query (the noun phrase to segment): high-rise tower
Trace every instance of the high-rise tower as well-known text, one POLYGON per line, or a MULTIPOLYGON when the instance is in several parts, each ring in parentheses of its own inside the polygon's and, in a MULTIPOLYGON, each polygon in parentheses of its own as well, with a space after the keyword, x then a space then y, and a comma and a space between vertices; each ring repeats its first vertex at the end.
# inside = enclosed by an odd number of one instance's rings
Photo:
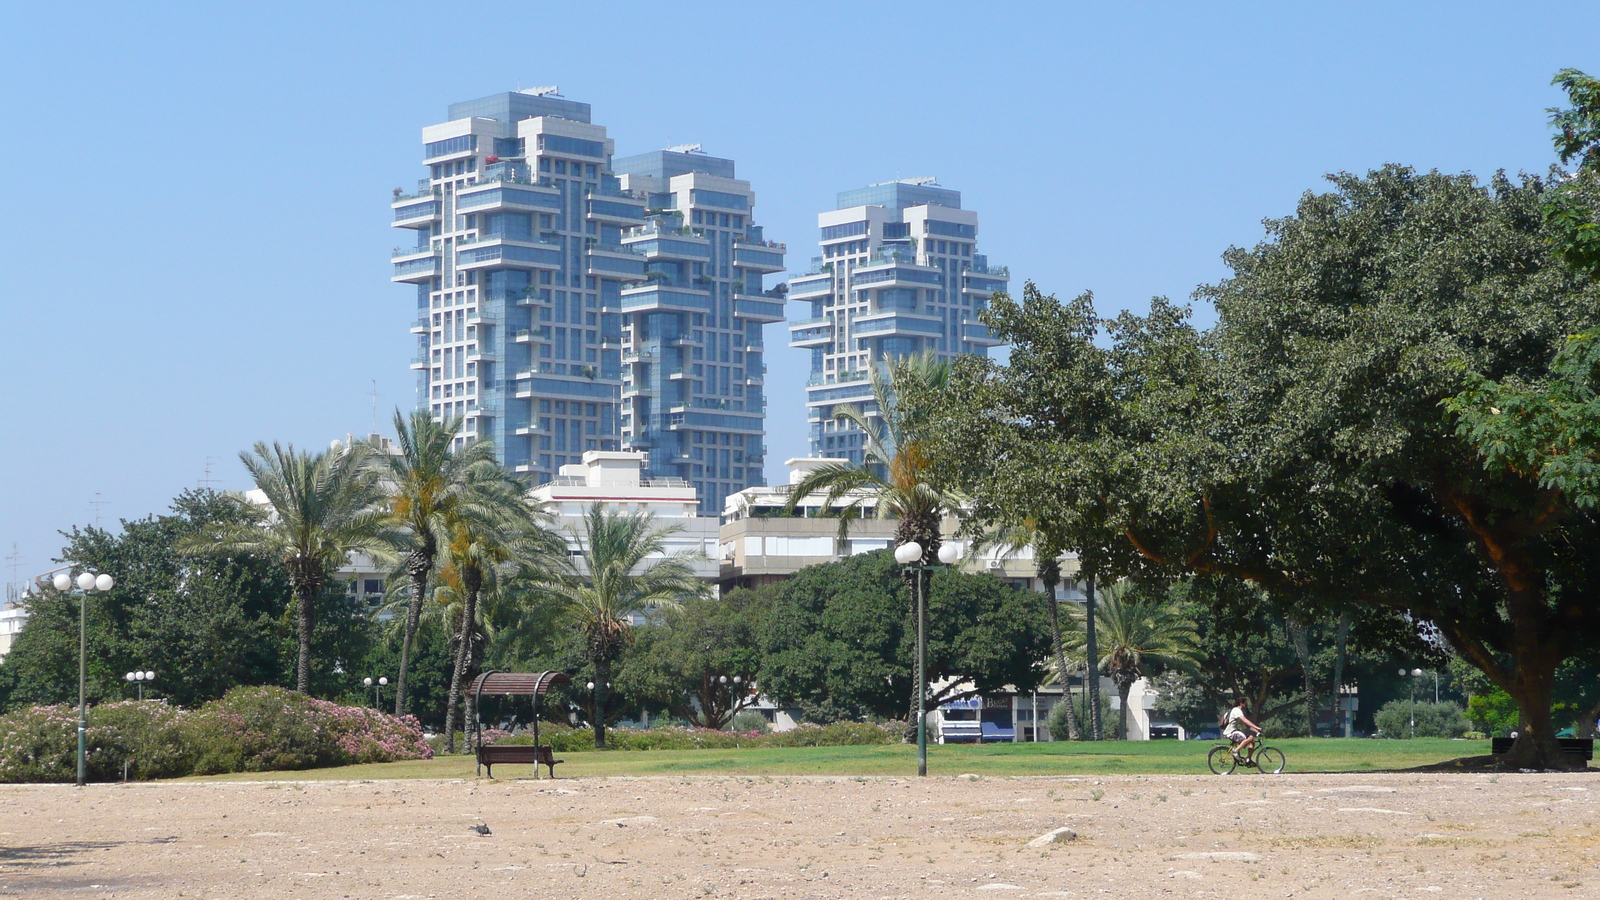
POLYGON ((832 420, 834 406, 858 403, 871 413, 870 368, 885 358, 931 351, 944 358, 963 353, 982 355, 999 343, 976 318, 994 292, 1005 290, 1010 276, 1006 268, 993 266, 977 250, 978 214, 961 208, 959 192, 938 186, 931 178, 886 182, 838 194, 837 209, 818 214, 822 255, 814 259, 811 273, 790 278, 788 300, 810 304, 808 316, 790 321, 791 346, 811 349, 811 371, 806 394, 811 456, 863 460, 863 434, 832 420))
POLYGON ((624 287, 621 297, 622 383, 622 443, 649 452, 649 475, 682 477, 695 483, 704 515, 720 515, 725 496, 764 483, 764 374, 762 325, 784 320, 783 301, 763 294, 763 275, 783 271, 785 246, 765 240, 761 228, 751 220, 755 197, 748 182, 736 179, 734 161, 706 155, 694 144, 617 159, 612 163, 624 189, 646 199, 646 223, 622 234, 622 245, 645 260, 644 280, 624 287))

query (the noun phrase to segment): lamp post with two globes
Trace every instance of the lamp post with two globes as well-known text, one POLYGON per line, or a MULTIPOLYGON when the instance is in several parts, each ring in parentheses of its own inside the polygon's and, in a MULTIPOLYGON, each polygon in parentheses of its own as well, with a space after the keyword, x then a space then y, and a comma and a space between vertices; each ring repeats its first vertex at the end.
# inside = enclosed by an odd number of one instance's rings
POLYGON ((925 708, 927 679, 925 670, 926 610, 924 582, 928 571, 947 567, 955 563, 959 557, 959 552, 954 544, 946 543, 939 548, 938 555, 941 564, 920 564, 924 548, 915 541, 908 541, 895 548, 895 559, 904 569, 916 571, 916 661, 918 776, 927 776, 926 712, 925 708))
POLYGON ((1408 684, 1410 688, 1410 699, 1409 703, 1410 719, 1410 738, 1415 738, 1415 680, 1423 675, 1423 669, 1417 668, 1409 670, 1402 668, 1398 671, 1401 677, 1406 678, 1409 674, 1408 684))
MULTIPOLYGON (((79 694, 77 737, 76 783, 79 787, 86 785, 86 609, 89 592, 97 590, 105 593, 113 588, 115 581, 111 575, 83 572, 78 575, 75 582, 80 591, 80 643, 79 694)), ((57 591, 70 592, 75 580, 66 572, 58 572, 52 582, 57 591)))
POLYGON ((380 676, 376 681, 370 677, 363 678, 363 686, 374 689, 374 708, 377 709, 381 708, 381 689, 389 684, 386 676, 380 676))

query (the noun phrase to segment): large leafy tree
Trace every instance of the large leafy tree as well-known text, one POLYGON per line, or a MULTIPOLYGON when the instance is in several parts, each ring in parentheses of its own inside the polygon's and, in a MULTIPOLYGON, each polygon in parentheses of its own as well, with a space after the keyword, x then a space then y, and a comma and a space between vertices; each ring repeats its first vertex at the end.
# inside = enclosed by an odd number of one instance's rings
MULTIPOLYGON (((915 541, 922 549, 921 566, 935 566, 942 541, 941 525, 944 518, 958 516, 962 509, 962 496, 941 486, 936 477, 923 433, 935 410, 931 404, 947 389, 951 366, 931 352, 896 358, 888 356, 870 372, 871 401, 867 406, 848 404, 834 408, 834 420, 860 431, 864 436, 862 464, 843 463, 819 466, 791 488, 785 511, 790 513, 809 496, 823 494, 823 509, 838 512, 841 538, 847 535, 849 524, 870 509, 880 518, 895 518, 894 545, 915 541)), ((929 679, 914 672, 907 722, 913 721, 919 695, 929 679)), ((907 569, 903 573, 914 597, 918 581, 926 583, 927 569, 907 569)))
POLYGON ((1179 308, 1157 300, 1148 315, 1099 320, 1087 298, 1063 305, 1029 287, 1022 302, 994 302, 990 326, 1016 346, 1009 370, 974 363, 958 370, 942 435, 969 439, 968 464, 956 482, 989 502, 997 515, 1031 514, 1082 535, 1089 561, 1129 575, 1152 567, 1250 580, 1302 620, 1334 616, 1344 603, 1393 610, 1433 624, 1449 645, 1519 701, 1525 720, 1510 765, 1562 765, 1549 715, 1551 679, 1561 661, 1600 636, 1600 611, 1590 566, 1600 532, 1593 512, 1523 473, 1490 465, 1443 405, 1480 378, 1497 383, 1543 381, 1571 331, 1600 323, 1600 290, 1555 260, 1542 207, 1550 188, 1538 178, 1474 180, 1388 166, 1365 176, 1333 175, 1334 191, 1304 196, 1294 216, 1268 222, 1268 239, 1254 248, 1228 251, 1232 277, 1198 291, 1218 310, 1217 328, 1200 334, 1179 308))
POLYGON ((570 529, 570 543, 578 549, 573 554, 563 552, 535 590, 538 595, 560 606, 571 625, 583 635, 585 656, 593 667, 595 684, 593 726, 596 749, 604 750, 613 667, 628 645, 631 618, 635 615, 677 608, 684 599, 704 595, 708 589, 695 573, 690 555, 671 555, 666 552, 667 538, 681 529, 677 526, 658 527, 650 514, 612 512, 596 501, 584 514, 581 529, 570 529))
MULTIPOLYGON (((1049 539, 1031 519, 1018 524, 1002 525, 986 533, 973 543, 971 553, 975 556, 984 546, 993 546, 1007 556, 1032 546, 1036 563, 1036 574, 1044 588, 1056 674, 1065 691, 1068 685, 1069 666, 1056 593, 1062 579, 1061 564, 1062 548, 1051 544, 1049 539)), ((1079 740, 1080 734, 1076 713, 1071 702, 1063 706, 1069 740, 1079 740)), ((1086 637, 1086 658, 1098 657, 1098 642, 1095 636, 1086 637)))
POLYGON ((230 557, 246 554, 268 559, 282 567, 290 584, 297 626, 296 690, 305 693, 311 690, 312 658, 318 598, 330 575, 345 564, 351 554, 361 553, 375 559, 385 559, 391 543, 386 537, 377 478, 368 463, 368 449, 361 443, 317 453, 261 442, 250 453, 241 453, 241 459, 265 500, 264 508, 241 495, 230 495, 237 508, 237 516, 180 539, 179 548, 194 554, 230 557))
POLYGON ((704 728, 726 728, 736 714, 756 701, 753 690, 760 663, 759 630, 768 606, 766 593, 736 589, 723 597, 699 596, 684 600, 678 609, 665 612, 659 625, 641 630, 616 683, 619 692, 704 728))
POLYGON ((396 411, 394 417, 397 453, 374 456, 387 497, 387 518, 401 558, 401 569, 409 581, 410 597, 404 611, 395 693, 396 716, 408 710, 410 661, 427 591, 429 575, 435 568, 441 546, 451 541, 453 523, 494 514, 481 507, 496 500, 496 494, 473 490, 476 486, 493 480, 477 472, 495 464, 492 442, 475 440, 457 451, 454 445, 460 429, 460 420, 437 421, 425 410, 415 411, 409 418, 396 411))
MULTIPOLYGON (((885 549, 802 570, 776 587, 761 633, 762 660, 759 680, 763 694, 800 707, 815 721, 871 715, 888 719, 898 713, 896 700, 911 684, 916 628, 901 573, 890 552, 885 549)), ((946 570, 935 573, 929 584, 927 660, 929 680, 943 685, 929 698, 932 706, 1008 686, 1027 691, 1041 682, 1044 660, 1050 652, 1044 598, 1037 593, 1015 590, 990 575, 970 575, 946 570)))
MULTIPOLYGON (((176 542, 214 524, 239 520, 237 506, 213 490, 188 490, 174 499, 169 513, 120 522, 120 531, 89 526, 68 531, 60 559, 86 569, 115 573, 118 582, 112 592, 88 594, 89 696, 91 702, 120 699, 128 692, 121 675, 134 668, 158 670, 158 694, 188 707, 217 697, 238 684, 275 683, 281 676, 280 623, 288 587, 279 568, 249 556, 190 559, 175 551, 176 542)), ((76 697, 78 596, 64 596, 47 587, 35 591, 28 599, 29 619, 0 668, 0 703, 64 703, 76 697)))

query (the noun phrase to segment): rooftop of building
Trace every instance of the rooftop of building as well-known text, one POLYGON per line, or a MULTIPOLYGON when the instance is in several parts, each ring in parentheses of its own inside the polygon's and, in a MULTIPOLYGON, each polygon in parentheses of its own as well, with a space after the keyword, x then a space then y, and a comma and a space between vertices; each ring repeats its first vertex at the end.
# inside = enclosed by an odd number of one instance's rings
POLYGON ((503 92, 472 100, 449 104, 448 121, 476 117, 495 119, 507 125, 506 136, 515 135, 514 123, 531 117, 552 116, 587 123, 591 121, 591 104, 565 99, 552 88, 533 89, 503 92))
POLYGON ((839 192, 837 196, 837 208, 842 210, 862 206, 882 206, 896 211, 915 206, 930 205, 961 209, 960 191, 940 187, 933 178, 914 178, 874 184, 861 188, 839 192))
POLYGON ((685 147, 670 148, 612 159, 612 170, 617 176, 628 175, 650 176, 664 181, 677 176, 695 172, 735 179, 735 162, 730 159, 715 157, 702 152, 697 144, 685 147))

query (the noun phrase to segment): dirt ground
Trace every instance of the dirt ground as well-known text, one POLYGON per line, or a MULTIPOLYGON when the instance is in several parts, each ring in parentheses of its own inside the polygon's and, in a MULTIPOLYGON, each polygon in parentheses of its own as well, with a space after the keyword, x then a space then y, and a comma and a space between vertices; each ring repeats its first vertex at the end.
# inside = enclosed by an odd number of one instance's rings
POLYGON ((1591 775, 1238 775, 1230 776, 1121 776, 1094 778, 755 778, 687 777, 480 781, 162 783, 138 785, 0 787, 0 897, 235 898, 677 898, 1128 897, 1600 897, 1600 780, 1591 775), (1063 826, 1076 832, 1070 841, 1029 847, 1029 841, 1063 826))

